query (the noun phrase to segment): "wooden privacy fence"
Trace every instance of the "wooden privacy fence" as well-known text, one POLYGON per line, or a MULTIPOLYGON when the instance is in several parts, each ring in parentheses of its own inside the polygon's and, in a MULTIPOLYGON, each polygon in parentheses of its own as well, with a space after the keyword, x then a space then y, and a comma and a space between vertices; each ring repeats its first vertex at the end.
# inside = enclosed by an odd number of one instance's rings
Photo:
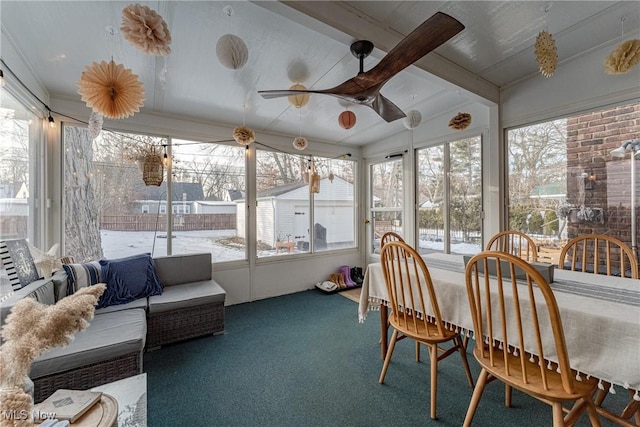
MULTIPOLYGON (((100 228, 104 230, 121 231, 167 231, 167 214, 158 215, 154 214, 132 214, 130 215, 102 215, 101 220, 100 228)), ((236 213, 232 214, 173 214, 173 231, 218 230, 228 230, 236 228, 236 213)))

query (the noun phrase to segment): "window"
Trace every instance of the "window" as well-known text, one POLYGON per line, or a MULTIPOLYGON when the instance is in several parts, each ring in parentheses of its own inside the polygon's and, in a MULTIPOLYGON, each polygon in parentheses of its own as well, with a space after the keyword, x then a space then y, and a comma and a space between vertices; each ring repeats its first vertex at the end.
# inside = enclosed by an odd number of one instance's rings
POLYGON ((193 252, 211 252, 216 262, 241 259, 246 259, 244 226, 239 227, 236 220, 237 210, 244 211, 244 202, 239 202, 237 195, 244 194, 245 171, 244 148, 136 134, 103 131, 91 144, 87 129, 74 126, 65 126, 64 136, 65 150, 65 247, 66 253, 80 260, 121 257, 143 252, 159 255, 193 252), (167 163, 163 181, 160 185, 145 185, 142 178, 142 168, 145 154, 149 152, 152 146, 157 153, 171 152, 171 164, 167 163), (166 232, 171 218, 172 233, 166 232), (90 232, 78 233, 78 226, 90 232), (171 196, 167 196, 167 189, 171 187, 171 196))
POLYGON ((37 218, 39 211, 35 201, 39 199, 38 172, 39 165, 37 162, 40 146, 38 142, 41 138, 39 127, 41 122, 34 113, 29 110, 4 89, 2 96, 2 106, 0 110, 0 149, 2 153, 0 160, 0 239, 27 238, 32 244, 37 245, 39 225, 37 218))
POLYGON ((257 167, 257 208, 256 221, 258 257, 267 257, 288 254, 325 251, 356 246, 355 223, 355 203, 354 192, 355 162, 348 160, 305 156, 261 150, 257 150, 256 157, 257 167), (312 192, 310 182, 314 183, 313 174, 317 176, 318 192, 312 192))
POLYGON ((319 193, 313 193, 314 211, 314 251, 320 251, 356 247, 356 241, 354 181, 355 173, 355 161, 314 157, 315 169, 321 176, 319 193))
POLYGON ((402 218, 404 198, 403 179, 403 162, 401 158, 370 165, 371 197, 370 203, 371 209, 372 236, 371 241, 373 245, 371 249, 373 253, 379 253, 380 240, 383 234, 388 231, 392 231, 402 235, 404 234, 402 218))
POLYGON ((92 140, 86 128, 64 124, 63 131, 65 181, 64 186, 64 253, 78 261, 123 257, 148 251, 156 255, 166 254, 166 239, 159 239, 166 236, 166 221, 159 220, 153 213, 141 214, 141 205, 160 201, 165 195, 162 187, 146 186, 142 179, 142 165, 144 150, 152 146, 159 147, 168 142, 165 138, 136 134, 112 132, 103 130, 99 136, 92 140))
MULTIPOLYGON (((640 103, 609 108, 509 130, 507 134, 508 192, 508 227, 528 234, 536 239, 552 261, 556 261, 559 250, 568 239, 587 233, 605 234, 618 238, 632 246, 632 235, 638 231, 631 229, 631 215, 639 216, 639 210, 631 204, 631 189, 634 178, 631 174, 631 155, 628 151, 622 159, 612 156, 611 151, 626 141, 636 138, 640 132, 640 103)), ((636 170, 639 161, 636 157, 636 170)))
POLYGON ((173 139, 171 143, 172 155, 172 210, 174 214, 173 229, 173 254, 200 251, 211 252, 214 262, 220 262, 247 259, 245 222, 238 217, 243 217, 246 210, 245 191, 246 171, 245 148, 237 145, 227 145, 210 142, 201 142, 178 139, 173 139))
MULTIPOLYGON (((41 222, 39 218, 41 210, 37 201, 42 200, 41 187, 38 183, 40 175, 40 167, 39 158, 42 136, 40 128, 41 122, 36 115, 3 88, 0 112, 0 169, 0 240, 22 238, 26 239, 36 247, 39 243, 39 233, 41 229, 41 222)), ((3 267, 0 271, 0 298, 11 292, 6 274, 3 267)))
POLYGON ((416 150, 417 190, 417 216, 419 249, 421 253, 440 252, 462 254, 474 254, 482 250, 482 166, 481 159, 482 138, 478 136, 436 146, 416 150))

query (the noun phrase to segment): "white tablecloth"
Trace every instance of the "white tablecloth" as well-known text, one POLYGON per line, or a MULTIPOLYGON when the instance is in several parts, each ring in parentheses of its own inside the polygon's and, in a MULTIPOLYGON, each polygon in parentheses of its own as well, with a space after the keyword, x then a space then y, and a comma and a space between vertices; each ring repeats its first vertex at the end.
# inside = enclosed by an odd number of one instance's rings
MULTIPOLYGON (((625 388, 640 389, 640 280, 629 279, 561 270, 556 269, 552 287, 560 310, 567 346, 572 368, 580 372, 625 388)), ((473 326, 467 298, 463 263, 461 256, 441 254, 431 254, 424 257, 436 290, 443 320, 455 327, 472 330, 473 326)), ((359 321, 365 321, 371 301, 384 304, 389 300, 380 263, 373 263, 367 267, 359 304, 359 321)))

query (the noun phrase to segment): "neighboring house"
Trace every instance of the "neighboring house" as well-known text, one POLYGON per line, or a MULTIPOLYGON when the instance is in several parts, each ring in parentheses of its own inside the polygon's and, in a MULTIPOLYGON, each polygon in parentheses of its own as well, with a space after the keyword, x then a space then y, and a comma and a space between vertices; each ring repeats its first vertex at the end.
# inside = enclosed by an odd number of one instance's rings
POLYGON ((194 201, 192 204, 192 209, 191 213, 196 214, 236 214, 236 203, 232 201, 194 201))
MULTIPOLYGON (((166 181, 159 186, 142 186, 138 190, 135 199, 132 203, 132 212, 128 212, 133 214, 146 213, 154 213, 167 214, 166 181)), ((172 182, 172 212, 175 214, 187 214, 196 213, 194 203, 204 200, 204 194, 201 183, 172 182)))
POLYGON ((567 196, 567 190, 566 181, 556 181, 545 184, 539 185, 533 188, 530 194, 530 198, 547 199, 555 199, 561 202, 565 201, 567 196))
MULTIPOLYGON (((309 185, 302 182, 298 182, 273 188, 257 193, 257 240, 274 247, 278 240, 286 241, 303 242, 299 245, 303 247, 310 243, 309 196, 309 185)), ((316 239, 323 237, 327 246, 354 241, 354 194, 353 185, 336 175, 332 183, 328 178, 321 179, 320 192, 314 195, 314 224, 319 224, 319 229, 323 231, 324 236, 316 235, 316 239)), ((245 205, 244 200, 239 200, 237 207, 237 230, 244 230, 245 224, 245 205)))
POLYGON ((0 185, 0 214, 7 216, 29 216, 29 193, 25 183, 5 183, 0 185))

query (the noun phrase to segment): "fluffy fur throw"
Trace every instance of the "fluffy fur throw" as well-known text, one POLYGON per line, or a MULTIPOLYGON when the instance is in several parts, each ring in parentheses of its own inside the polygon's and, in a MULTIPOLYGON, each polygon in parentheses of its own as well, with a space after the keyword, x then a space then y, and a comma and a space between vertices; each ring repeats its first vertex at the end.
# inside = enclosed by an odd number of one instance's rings
MULTIPOLYGON (((86 287, 50 306, 41 304, 32 298, 24 298, 16 303, 7 317, 1 332, 2 342, 0 349, 0 402, 2 411, 26 411, 30 419, 32 403, 31 397, 22 390, 24 379, 29 373, 32 362, 48 348, 68 346, 75 333, 88 327, 87 319, 93 318, 96 303, 107 287, 104 283, 93 286, 86 287)), ((0 427, 19 425, 13 423, 18 420, 0 417, 0 427)), ((26 423, 22 425, 33 425, 26 423)))
POLYGON ((147 6, 136 4, 131 4, 123 9, 122 14, 123 19, 120 29, 125 39, 138 49, 148 54, 161 56, 169 54, 171 50, 169 46, 171 42, 171 36, 167 25, 163 18, 147 6))
POLYGON ((605 60, 604 66, 605 70, 608 74, 624 74, 640 62, 640 39, 633 39, 624 42, 618 46, 616 48, 605 60))

